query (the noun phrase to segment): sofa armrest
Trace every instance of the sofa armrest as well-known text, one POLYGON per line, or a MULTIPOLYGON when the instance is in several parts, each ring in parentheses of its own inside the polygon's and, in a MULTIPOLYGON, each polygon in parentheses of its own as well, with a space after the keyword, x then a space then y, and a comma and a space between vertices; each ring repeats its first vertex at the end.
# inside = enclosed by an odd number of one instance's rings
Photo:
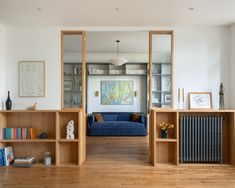
POLYGON ((146 115, 145 114, 141 114, 140 122, 142 123, 146 123, 146 115))
POLYGON ((95 122, 95 116, 93 114, 89 114, 88 117, 88 125, 90 125, 95 122))

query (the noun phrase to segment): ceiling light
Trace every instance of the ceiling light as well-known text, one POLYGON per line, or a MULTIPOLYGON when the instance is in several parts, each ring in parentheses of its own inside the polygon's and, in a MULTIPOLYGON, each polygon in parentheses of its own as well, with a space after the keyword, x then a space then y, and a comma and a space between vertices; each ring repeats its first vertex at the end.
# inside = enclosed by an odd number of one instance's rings
POLYGON ((119 66, 124 64, 128 62, 129 61, 121 57, 119 57, 119 44, 120 40, 116 40, 117 46, 117 56, 110 60, 111 64, 116 65, 114 66, 119 66))
POLYGON ((192 7, 188 8, 188 10, 193 11, 194 9, 195 8, 192 7))
POLYGON ((117 8, 114 8, 115 11, 119 11, 121 9, 117 8))
POLYGON ((39 8, 36 8, 34 9, 40 12, 42 11, 42 8, 38 7, 39 8))

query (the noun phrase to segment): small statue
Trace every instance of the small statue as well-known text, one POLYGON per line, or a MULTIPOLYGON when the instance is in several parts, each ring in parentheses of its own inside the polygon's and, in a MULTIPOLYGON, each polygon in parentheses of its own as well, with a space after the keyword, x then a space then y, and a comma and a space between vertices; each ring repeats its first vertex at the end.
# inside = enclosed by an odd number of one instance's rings
POLYGON ((37 103, 34 103, 33 105, 27 108, 27 110, 36 110, 36 107, 37 103))
POLYGON ((74 121, 72 120, 68 122, 67 129, 67 131, 66 134, 67 132, 66 139, 74 139, 74 121))
POLYGON ((219 101, 219 109, 222 110, 225 108, 224 103, 224 93, 225 89, 224 88, 223 83, 220 83, 220 87, 219 96, 220 94, 219 101))

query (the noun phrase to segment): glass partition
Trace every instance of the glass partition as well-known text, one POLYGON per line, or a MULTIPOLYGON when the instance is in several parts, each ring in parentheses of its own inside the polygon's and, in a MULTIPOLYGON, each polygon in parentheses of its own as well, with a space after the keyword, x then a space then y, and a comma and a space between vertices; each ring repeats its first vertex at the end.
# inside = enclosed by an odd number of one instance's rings
POLYGON ((173 63, 173 32, 171 31, 155 31, 150 33, 150 69, 150 108, 172 108, 173 103, 172 96, 173 84, 172 79, 173 67, 172 69, 173 63))
POLYGON ((84 85, 83 74, 84 54, 84 48, 83 43, 84 33, 82 32, 62 32, 62 55, 63 53, 62 60, 62 71, 63 69, 62 76, 62 108, 82 108, 83 104, 83 91, 84 85))

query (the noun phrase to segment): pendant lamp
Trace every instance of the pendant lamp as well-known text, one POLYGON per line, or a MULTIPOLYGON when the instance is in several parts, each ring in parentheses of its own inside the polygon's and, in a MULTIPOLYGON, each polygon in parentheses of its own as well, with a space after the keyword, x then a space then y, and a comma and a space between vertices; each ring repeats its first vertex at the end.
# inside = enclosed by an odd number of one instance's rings
POLYGON ((129 61, 121 57, 119 57, 119 44, 120 40, 116 40, 117 46, 117 56, 110 60, 111 64, 113 64, 115 66, 120 66, 128 62, 129 61))

